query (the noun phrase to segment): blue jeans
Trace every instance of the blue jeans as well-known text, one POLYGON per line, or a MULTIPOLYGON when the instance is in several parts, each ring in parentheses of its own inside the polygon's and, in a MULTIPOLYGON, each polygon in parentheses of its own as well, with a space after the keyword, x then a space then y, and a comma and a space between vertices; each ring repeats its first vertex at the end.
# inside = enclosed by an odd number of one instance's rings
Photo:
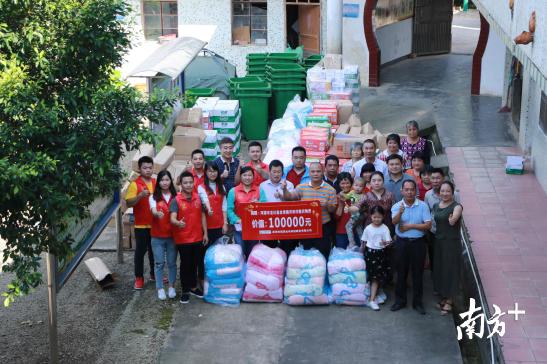
POLYGON ((247 259, 251 252, 253 247, 259 242, 255 240, 243 240, 242 236, 242 232, 238 231, 234 231, 234 242, 239 245, 241 246, 244 256, 245 254, 245 259, 247 259))
POLYGON ((169 286, 174 286, 177 272, 177 263, 176 265, 177 252, 172 238, 156 238, 152 237, 152 248, 155 261, 155 266, 156 288, 159 289, 163 288, 163 273, 165 261, 167 261, 169 286))

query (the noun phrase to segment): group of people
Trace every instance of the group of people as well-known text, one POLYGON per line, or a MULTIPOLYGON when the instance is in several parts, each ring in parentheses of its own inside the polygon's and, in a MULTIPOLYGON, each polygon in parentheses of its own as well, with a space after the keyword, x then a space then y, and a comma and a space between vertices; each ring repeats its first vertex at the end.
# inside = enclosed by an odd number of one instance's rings
POLYGON ((188 303, 190 295, 203 297, 204 255, 207 247, 225 234, 233 234, 233 241, 241 246, 247 258, 257 241, 242 240, 242 204, 249 202, 275 202, 301 200, 318 200, 321 206, 322 234, 320 238, 300 240, 264 241, 267 246, 282 248, 288 255, 299 243, 306 249, 316 248, 327 258, 333 246, 345 249, 360 249, 364 254, 371 291, 369 306, 376 311, 385 300, 382 287, 391 282, 395 270, 395 301, 390 310, 398 311, 407 305, 407 275, 411 270, 414 310, 425 315, 422 299, 423 275, 427 255, 429 265, 433 272, 434 288, 441 298, 438 304, 442 314, 450 313, 457 288, 462 208, 453 184, 445 179, 444 170, 429 166, 430 156, 427 140, 419 136, 418 123, 412 121, 407 124, 407 136, 402 139, 396 133, 387 136, 387 149, 378 153, 376 142, 370 138, 351 147, 351 159, 341 167, 338 156, 328 155, 322 163, 315 162, 306 164, 306 150, 299 146, 292 149, 292 164, 287 166, 277 159, 265 164, 262 160, 262 145, 257 142, 248 143, 249 162, 245 164, 233 155, 234 141, 226 137, 219 142, 221 156, 207 163, 203 151, 194 149, 191 156, 192 165, 175 180, 167 170, 160 171, 156 180, 152 178, 153 159, 143 156, 139 161, 140 176, 130 185, 126 198, 127 205, 134 208, 136 245, 135 254, 135 289, 142 289, 144 284, 144 255, 150 251, 151 280, 155 281, 159 300, 177 297, 174 287, 177 265, 177 250, 180 256, 181 302, 188 303), (168 277, 162 277, 165 260, 168 267, 168 277), (168 284, 168 293, 164 289, 164 284, 168 284))

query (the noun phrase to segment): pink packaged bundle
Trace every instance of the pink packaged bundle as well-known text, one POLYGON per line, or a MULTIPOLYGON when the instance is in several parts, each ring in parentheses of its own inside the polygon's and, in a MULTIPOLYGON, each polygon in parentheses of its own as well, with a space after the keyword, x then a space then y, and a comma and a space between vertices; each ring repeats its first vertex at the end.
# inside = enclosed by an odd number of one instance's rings
POLYGON ((243 296, 243 300, 249 302, 281 302, 283 299, 283 292, 285 269, 287 258, 285 252, 279 248, 270 248, 263 244, 257 244, 253 249, 249 257, 245 277, 246 284, 243 296))

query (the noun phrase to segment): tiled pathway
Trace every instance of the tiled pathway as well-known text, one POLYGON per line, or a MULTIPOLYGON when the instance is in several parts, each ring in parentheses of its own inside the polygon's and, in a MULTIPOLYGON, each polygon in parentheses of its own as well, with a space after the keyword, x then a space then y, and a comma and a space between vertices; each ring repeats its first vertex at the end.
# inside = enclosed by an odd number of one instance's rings
POLYGON ((500 339, 504 357, 507 363, 547 362, 547 196, 539 184, 534 174, 528 170, 524 175, 505 175, 505 160, 507 155, 522 155, 520 149, 508 147, 450 147, 445 149, 449 159, 450 170, 461 195, 464 208, 464 217, 472 242, 472 248, 489 305, 496 304, 505 312, 513 308, 516 301, 520 308, 527 312, 516 321, 512 315, 502 318, 506 325, 505 335, 500 339))

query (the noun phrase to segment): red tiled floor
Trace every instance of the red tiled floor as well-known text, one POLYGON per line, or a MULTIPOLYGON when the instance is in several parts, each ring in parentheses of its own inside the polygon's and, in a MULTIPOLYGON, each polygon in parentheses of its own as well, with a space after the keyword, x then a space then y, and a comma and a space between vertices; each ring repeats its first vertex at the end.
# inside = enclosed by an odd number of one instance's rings
POLYGON ((515 302, 519 302, 519 308, 527 311, 517 322, 512 315, 504 316, 506 327, 506 336, 500 339, 503 344, 502 350, 506 363, 547 362, 547 194, 543 191, 534 174, 530 172, 527 166, 525 175, 505 175, 505 161, 507 155, 518 155, 522 153, 519 148, 509 147, 477 147, 473 148, 447 148, 448 161, 458 164, 451 171, 462 198, 465 223, 472 241, 472 248, 489 306, 496 304, 505 312, 514 308, 515 302))

